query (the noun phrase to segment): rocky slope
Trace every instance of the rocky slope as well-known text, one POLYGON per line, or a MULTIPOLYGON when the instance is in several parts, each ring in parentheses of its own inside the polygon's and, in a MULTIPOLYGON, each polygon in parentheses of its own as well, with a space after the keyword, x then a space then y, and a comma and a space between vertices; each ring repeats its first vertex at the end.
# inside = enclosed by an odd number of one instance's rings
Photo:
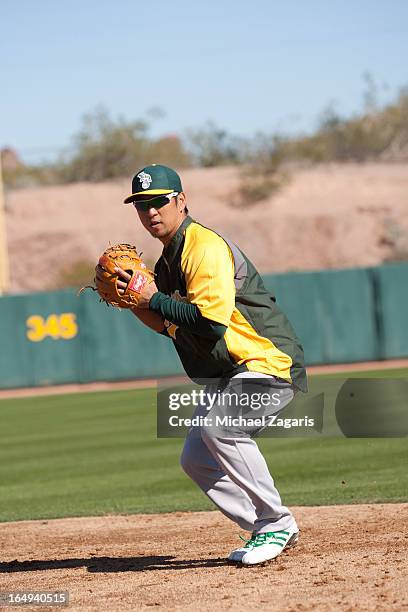
MULTIPOLYGON (((262 272, 279 272, 377 265, 396 253, 408 252, 408 164, 332 164, 301 169, 292 174, 286 186, 278 193, 265 201, 239 209, 233 206, 240 180, 240 171, 236 168, 191 169, 181 172, 191 216, 229 237, 241 247, 262 272)), ((129 242, 136 244, 151 264, 161 252, 161 245, 149 236, 142 227, 133 206, 122 204, 123 198, 129 193, 130 179, 115 182, 95 184, 82 183, 65 186, 36 188, 13 191, 6 194, 7 225, 11 276, 10 292, 41 291, 50 287, 63 269, 77 260, 95 261, 108 243, 129 242)))

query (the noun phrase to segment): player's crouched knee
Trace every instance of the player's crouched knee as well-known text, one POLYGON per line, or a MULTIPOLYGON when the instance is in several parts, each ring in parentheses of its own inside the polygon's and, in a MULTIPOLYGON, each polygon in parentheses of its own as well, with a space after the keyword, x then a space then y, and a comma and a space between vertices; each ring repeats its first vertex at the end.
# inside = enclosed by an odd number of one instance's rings
POLYGON ((211 424, 201 426, 201 436, 203 441, 206 446, 212 453, 216 453, 219 446, 221 444, 224 442, 228 443, 229 442, 228 438, 232 438, 232 436, 228 436, 225 432, 220 432, 215 430, 211 424))

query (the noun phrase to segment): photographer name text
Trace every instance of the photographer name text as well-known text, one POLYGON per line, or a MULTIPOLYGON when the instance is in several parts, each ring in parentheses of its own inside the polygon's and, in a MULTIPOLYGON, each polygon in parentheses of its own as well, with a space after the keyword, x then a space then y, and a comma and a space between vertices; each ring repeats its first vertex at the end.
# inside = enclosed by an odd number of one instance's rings
POLYGON ((265 416, 261 416, 257 418, 246 418, 241 415, 237 416, 217 416, 213 417, 209 416, 198 416, 190 418, 179 417, 178 415, 172 415, 169 419, 169 425, 172 427, 274 427, 288 429, 294 428, 313 427, 315 423, 314 419, 307 416, 300 418, 281 418, 276 415, 265 416))

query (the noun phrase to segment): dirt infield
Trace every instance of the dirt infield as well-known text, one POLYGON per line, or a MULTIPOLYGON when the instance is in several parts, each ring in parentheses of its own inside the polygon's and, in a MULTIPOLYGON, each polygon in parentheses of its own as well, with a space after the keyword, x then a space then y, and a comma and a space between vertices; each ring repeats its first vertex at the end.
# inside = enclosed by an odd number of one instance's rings
POLYGON ((226 553, 240 544, 234 525, 217 512, 182 513, 19 522, 0 524, 1 561, 0 566, 0 590, 65 590, 70 592, 70 610, 136 610, 157 607, 167 610, 232 610, 255 609, 278 610, 408 610, 408 504, 378 504, 294 509, 301 531, 300 544, 267 565, 246 568, 229 565, 225 560, 226 553))

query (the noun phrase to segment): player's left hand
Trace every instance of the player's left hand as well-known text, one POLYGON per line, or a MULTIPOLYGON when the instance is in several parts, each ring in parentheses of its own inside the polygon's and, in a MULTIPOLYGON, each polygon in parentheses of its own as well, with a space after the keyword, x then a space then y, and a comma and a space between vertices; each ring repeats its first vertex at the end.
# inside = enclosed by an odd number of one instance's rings
MULTIPOLYGON (((146 285, 143 290, 140 296, 138 303, 137 308, 142 309, 148 309, 150 300, 154 294, 158 291, 157 287, 154 281, 146 285)), ((123 280, 117 280, 118 292, 119 294, 123 295, 132 276, 126 272, 119 267, 115 267, 114 271, 118 273, 119 277, 123 280)))

